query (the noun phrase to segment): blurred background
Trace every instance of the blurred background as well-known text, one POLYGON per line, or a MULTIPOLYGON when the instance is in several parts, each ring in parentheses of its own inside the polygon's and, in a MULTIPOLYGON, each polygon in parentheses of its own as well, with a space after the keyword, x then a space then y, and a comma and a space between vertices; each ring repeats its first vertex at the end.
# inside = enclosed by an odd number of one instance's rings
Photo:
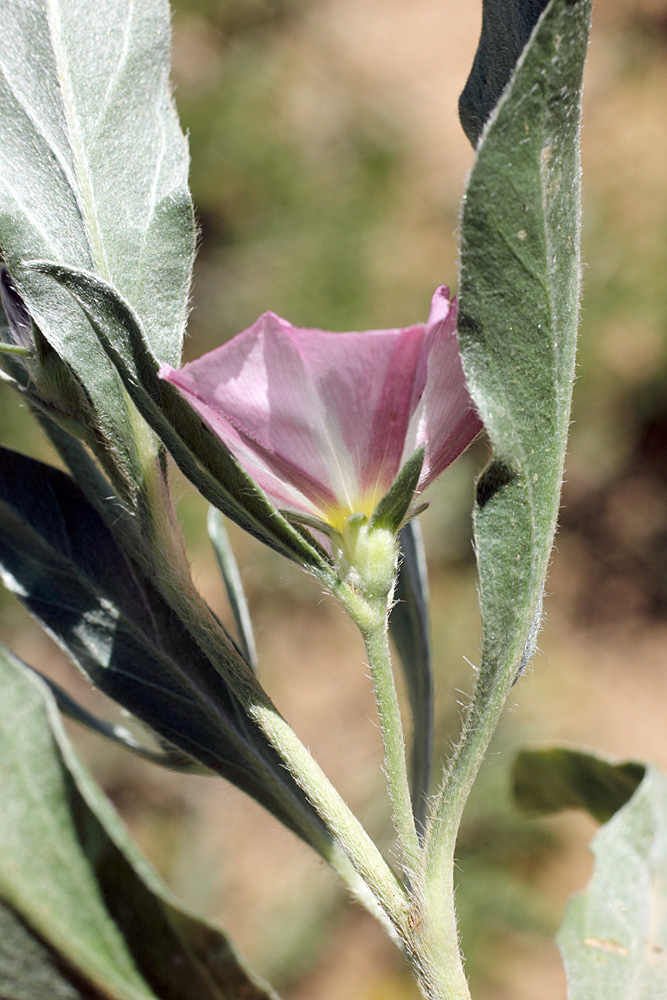
MULTIPOLYGON (((565 1000, 564 978, 553 937, 570 893, 586 884, 594 822, 573 813, 550 820, 529 819, 512 809, 508 778, 514 750, 527 742, 570 742, 667 766, 667 167, 667 0, 606 0, 596 7, 584 99, 584 259, 582 328, 571 440, 560 530, 548 585, 545 626, 533 667, 517 686, 470 805, 460 839, 458 869, 461 930, 475 1000, 565 1000)), ((192 185, 201 231, 186 355, 191 359, 249 325, 269 307, 298 325, 345 330, 405 325, 426 319, 432 290, 443 281, 455 287, 458 206, 473 153, 458 123, 456 105, 476 49, 481 17, 476 0, 173 0, 175 97, 192 152, 192 185)), ((366 914, 352 904, 314 855, 253 803, 219 780, 170 775, 73 728, 76 744, 158 870, 185 901, 224 924, 254 968, 273 981, 284 1000, 410 1000, 416 994, 397 952, 366 914)), ((375 836, 390 843, 379 737, 361 644, 337 607, 300 571, 234 530, 232 534, 256 627, 263 681, 281 709, 375 836)), ((423 517, 431 574, 438 754, 444 758, 455 740, 478 652, 479 630, 469 519, 474 478, 487 457, 483 442, 469 451, 430 492, 431 507, 423 517)), ((12 599, 0 597, 0 635, 19 655, 61 681, 82 701, 100 708, 94 697, 12 599)), ((204 528, 205 507, 187 484, 174 480, 196 580, 216 610, 230 621, 204 528)), ((52 458, 17 399, 0 385, 0 442, 48 460, 52 458)))

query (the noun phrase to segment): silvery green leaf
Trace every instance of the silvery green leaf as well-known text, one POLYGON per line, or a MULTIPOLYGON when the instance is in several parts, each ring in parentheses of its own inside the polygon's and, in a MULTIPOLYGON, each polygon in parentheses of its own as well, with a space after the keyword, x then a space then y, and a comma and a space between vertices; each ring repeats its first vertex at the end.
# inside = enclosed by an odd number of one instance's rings
POLYGON ((119 452, 118 460, 136 472, 138 464, 127 403, 118 377, 77 305, 43 276, 24 270, 26 260, 43 257, 96 273, 119 289, 140 315, 153 349, 161 360, 179 364, 194 250, 193 212, 187 186, 188 152, 173 106, 168 79, 170 32, 167 0, 109 0, 102 9, 96 0, 0 0, 0 120, 3 124, 0 148, 0 247, 21 294, 43 334, 72 367, 92 399, 102 428, 119 452))
POLYGON ((207 526, 236 626, 240 645, 245 659, 253 670, 257 672, 257 654, 251 618, 238 567, 221 514, 214 507, 210 507, 207 516, 207 526))
POLYGON ((419 829, 423 827, 430 788, 433 748, 433 676, 429 632, 427 568, 419 522, 414 520, 407 523, 400 532, 401 559, 395 594, 395 603, 392 609, 389 622, 390 634, 399 656, 406 681, 413 722, 411 772, 411 787, 414 813, 419 829))
POLYGON ((481 36, 470 74, 459 100, 459 114, 462 126, 473 146, 476 146, 484 126, 509 81, 519 57, 531 34, 540 15, 547 5, 548 0, 483 0, 483 10, 481 36))
POLYGON ((646 766, 634 761, 619 762, 598 754, 562 747, 522 749, 515 758, 512 774, 514 798, 520 808, 547 814, 566 809, 578 808, 585 809, 599 822, 605 823, 630 799, 645 776, 646 766))
POLYGON ((478 482, 475 518, 475 534, 483 625, 483 640, 480 691, 490 685, 505 692, 533 655, 541 619, 543 590, 558 514, 573 383, 579 297, 580 156, 579 151, 581 83, 590 21, 591 0, 551 0, 523 53, 512 78, 482 135, 464 201, 461 222, 461 277, 459 307, 459 338, 468 384, 493 446, 494 458, 478 482))
MULTIPOLYGON (((194 248, 193 212, 187 185, 189 160, 186 143, 178 124, 169 86, 170 14, 165 0, 108 0, 102 12, 96 0, 32 0, 31 4, 2 0, 0 7, 0 109, 7 128, 0 149, 0 212, 2 245, 10 264, 41 256, 95 272, 115 286, 140 316, 152 348, 161 361, 179 364, 194 248)), ((70 332, 47 330, 43 332, 67 343, 70 332)), ((71 361, 76 362, 76 346, 71 344, 71 361)), ((54 287, 41 283, 49 298, 54 287)))
POLYGON ((596 861, 593 876, 585 891, 571 900, 558 935, 558 943, 563 955, 568 983, 568 1000, 657 1000, 667 996, 667 777, 655 768, 649 768, 643 781, 633 796, 596 835, 591 846, 596 861))
POLYGON ((182 1000, 186 995, 208 1000, 276 1000, 274 992, 250 975, 221 931, 180 906, 130 839, 113 808, 74 753, 48 688, 5 649, 0 648, 0 685, 3 709, 0 719, 1 788, 3 807, 0 811, 0 995, 6 1000, 182 1000))

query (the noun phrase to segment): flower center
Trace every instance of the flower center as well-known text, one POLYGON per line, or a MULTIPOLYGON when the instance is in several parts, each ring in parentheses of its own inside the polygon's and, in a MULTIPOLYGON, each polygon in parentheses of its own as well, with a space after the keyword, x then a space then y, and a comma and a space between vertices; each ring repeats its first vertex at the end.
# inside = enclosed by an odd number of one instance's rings
POLYGON ((365 523, 370 519, 378 503, 382 497, 382 491, 375 489, 365 494, 352 504, 348 502, 339 502, 322 508, 321 512, 322 520, 336 532, 343 537, 349 532, 351 525, 365 523))

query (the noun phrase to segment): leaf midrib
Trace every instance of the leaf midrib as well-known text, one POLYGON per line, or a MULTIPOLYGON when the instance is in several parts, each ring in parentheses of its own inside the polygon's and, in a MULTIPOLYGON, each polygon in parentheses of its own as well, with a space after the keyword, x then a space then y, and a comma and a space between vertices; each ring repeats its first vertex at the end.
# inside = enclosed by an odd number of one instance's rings
POLYGON ((93 259, 98 273, 110 282, 112 280, 102 234, 98 225, 95 198, 90 167, 86 153, 80 121, 76 108, 76 101, 71 81, 65 47, 63 43, 59 0, 45 0, 45 10, 60 90, 67 134, 69 139, 76 176, 78 183, 74 193, 80 208, 93 259))

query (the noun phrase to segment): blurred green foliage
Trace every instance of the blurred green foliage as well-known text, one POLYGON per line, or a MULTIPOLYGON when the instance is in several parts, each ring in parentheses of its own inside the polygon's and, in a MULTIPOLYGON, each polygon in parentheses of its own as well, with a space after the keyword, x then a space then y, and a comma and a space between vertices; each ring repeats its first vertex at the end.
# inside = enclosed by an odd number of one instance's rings
MULTIPOLYGON (((345 329, 363 328, 373 315, 378 292, 370 276, 369 232, 385 222, 401 185, 402 139, 399 131, 379 115, 367 114, 347 92, 335 115, 325 106, 307 112, 326 126, 313 131, 288 104, 299 102, 294 77, 301 54, 291 34, 299 20, 300 6, 291 4, 177 2, 174 6, 176 39, 177 102, 184 127, 188 130, 193 163, 192 187, 202 232, 192 329, 197 339, 196 352, 238 331, 254 314, 268 308, 291 317, 295 323, 345 329)), ((317 81, 309 81, 314 92, 305 99, 318 102, 317 81)))

